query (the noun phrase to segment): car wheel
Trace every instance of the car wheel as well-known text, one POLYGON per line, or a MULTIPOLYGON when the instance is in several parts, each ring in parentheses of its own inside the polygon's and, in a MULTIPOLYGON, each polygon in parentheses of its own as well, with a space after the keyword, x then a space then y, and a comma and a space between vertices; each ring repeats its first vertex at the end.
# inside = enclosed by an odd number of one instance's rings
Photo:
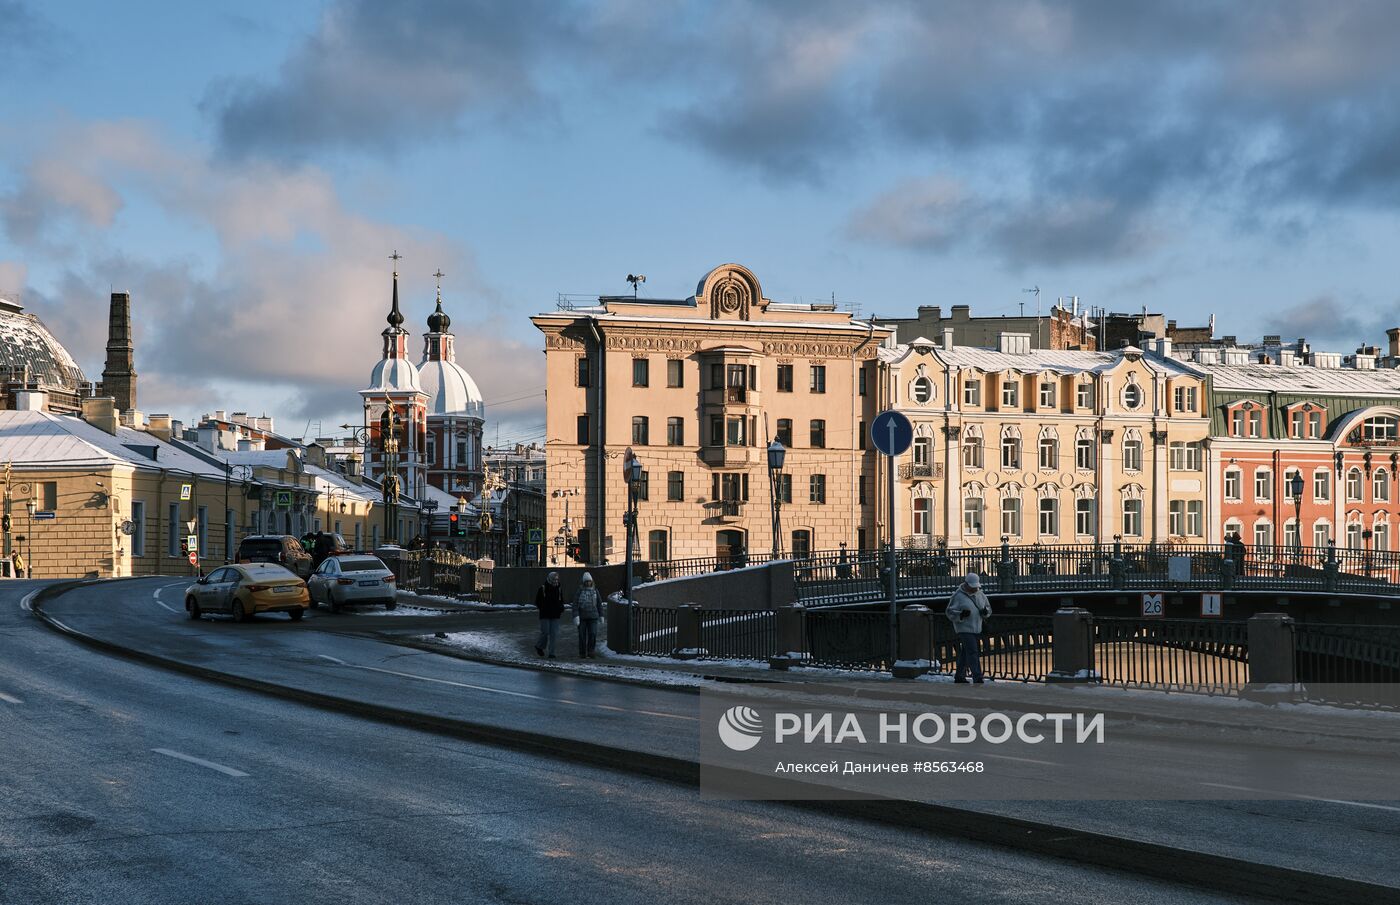
POLYGON ((195 599, 191 596, 186 598, 186 606, 188 617, 192 620, 199 620, 202 614, 199 606, 195 599))
POLYGON ((288 612, 292 621, 301 621, 305 613, 304 608, 298 608, 288 612))
POLYGON ((338 613, 342 612, 343 604, 335 598, 334 593, 328 594, 329 604, 332 613, 338 613))
POLYGON ((242 601, 235 597, 232 606, 232 612, 233 620, 240 623, 248 621, 248 617, 242 601))

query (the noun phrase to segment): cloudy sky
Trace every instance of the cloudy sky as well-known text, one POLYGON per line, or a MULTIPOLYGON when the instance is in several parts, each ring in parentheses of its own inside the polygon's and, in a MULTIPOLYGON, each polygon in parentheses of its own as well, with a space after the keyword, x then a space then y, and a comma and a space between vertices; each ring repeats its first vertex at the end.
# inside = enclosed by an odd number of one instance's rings
POLYGON ((1400 185, 1400 5, 1388 2, 1116 2, 762 0, 549 2, 482 0, 184 3, 0 0, 0 294, 16 295, 60 334, 94 379, 100 370, 107 293, 115 286, 134 293, 142 408, 187 417, 217 408, 267 411, 293 436, 352 420, 379 347, 389 292, 390 251, 398 249, 409 325, 421 333, 439 267, 462 361, 479 381, 501 439, 543 439, 541 343, 525 317, 554 307, 558 293, 624 292, 628 272, 646 272, 650 294, 683 297, 710 266, 734 260, 754 268, 773 299, 836 299, 869 314, 911 314, 917 305, 967 303, 979 314, 1014 313, 1028 287, 1121 311, 1146 308, 1244 337, 1272 331, 1346 351, 1400 323, 1396 230, 1400 185))

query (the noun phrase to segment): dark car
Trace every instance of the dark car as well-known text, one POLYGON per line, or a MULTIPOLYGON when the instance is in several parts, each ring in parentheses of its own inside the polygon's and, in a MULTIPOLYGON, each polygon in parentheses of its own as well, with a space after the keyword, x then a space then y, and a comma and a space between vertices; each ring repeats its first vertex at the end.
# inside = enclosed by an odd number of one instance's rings
POLYGON ((235 559, 236 563, 273 563, 283 566, 303 579, 309 577, 313 570, 313 558, 303 547, 298 539, 289 535, 252 535, 244 538, 239 545, 235 559))
POLYGON ((351 552, 343 536, 337 533, 329 532, 319 532, 312 535, 312 542, 310 547, 313 563, 313 570, 318 568, 329 557, 351 552))

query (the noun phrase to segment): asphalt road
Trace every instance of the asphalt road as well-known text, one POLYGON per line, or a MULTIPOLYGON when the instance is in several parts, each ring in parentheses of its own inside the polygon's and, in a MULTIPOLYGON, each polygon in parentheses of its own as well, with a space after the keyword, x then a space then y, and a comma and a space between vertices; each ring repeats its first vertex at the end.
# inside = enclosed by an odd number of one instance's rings
POLYGON ((18 606, 25 582, 4 582, 0 592, 0 902, 28 905, 83 903, 318 903, 919 902, 1207 902, 1239 900, 1031 856, 759 803, 705 801, 685 788, 383 725, 225 687, 95 653, 47 630, 18 606))

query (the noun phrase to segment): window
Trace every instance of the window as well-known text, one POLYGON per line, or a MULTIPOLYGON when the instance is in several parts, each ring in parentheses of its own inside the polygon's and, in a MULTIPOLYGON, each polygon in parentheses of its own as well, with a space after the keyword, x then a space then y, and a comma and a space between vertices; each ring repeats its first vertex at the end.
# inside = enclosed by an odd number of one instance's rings
POLYGON ((1358 523, 1349 523, 1346 527, 1346 536, 1345 545, 1348 549, 1355 550, 1361 550, 1363 545, 1363 531, 1362 526, 1358 523))
POLYGON ((354 525, 353 540, 353 549, 357 550, 362 549, 362 524, 358 522, 354 525))
POLYGON ((648 548, 649 560, 653 562, 666 561, 669 557, 668 533, 664 530, 653 530, 648 533, 648 548))
POLYGON ((912 534, 917 535, 932 535, 933 517, 933 500, 928 497, 921 497, 913 500, 912 523, 912 534))
POLYGON ((863 506, 867 504, 867 476, 863 473, 857 477, 858 485, 858 504, 863 506))
POLYGON ((984 503, 980 497, 970 497, 963 500, 963 530, 965 534, 979 536, 983 534, 983 519, 984 503))
POLYGON ((378 523, 374 523, 371 528, 371 549, 377 549, 380 545, 380 527, 378 523))
POLYGON ((631 441, 633 445, 648 445, 649 428, 649 424, 647 416, 633 416, 632 421, 632 439, 631 441))
POLYGON ((1080 536, 1090 536, 1095 533, 1096 513, 1095 500, 1091 498, 1076 499, 1075 512, 1075 526, 1076 534, 1080 536))
POLYGON ((1052 437, 1040 437, 1038 445, 1038 451, 1039 469, 1054 469, 1058 467, 1058 440, 1052 437))
POLYGON ((826 428, 824 419, 812 419, 810 423, 810 446, 813 448, 825 448, 826 428))
POLYGON ((668 501, 684 501, 684 471, 668 471, 668 478, 667 497, 668 501))
POLYGON ((963 466, 969 468, 980 469, 984 463, 983 443, 981 436, 969 435, 963 440, 963 466))
POLYGON ((1331 478, 1330 473, 1327 469, 1318 469, 1313 476, 1313 494, 1315 502, 1325 502, 1330 501, 1331 478))
POLYGON ((912 455, 914 465, 929 465, 931 460, 932 438, 928 437, 916 437, 913 442, 912 455))
POLYGON ((468 445, 465 440, 456 442, 456 465, 470 467, 470 463, 468 453, 468 445))
POLYGON ((426 460, 431 465, 437 465, 436 435, 432 434, 428 434, 426 442, 426 460))
POLYGON ((681 417, 668 417, 667 422, 667 444, 671 446, 684 446, 684 419, 681 417))
POLYGON ((965 405, 972 406, 981 406, 981 378, 975 376, 966 378, 964 382, 963 401, 965 405))
POLYGON ((1038 520, 1039 534, 1043 536, 1054 536, 1058 534, 1058 502, 1053 496, 1039 499, 1039 516, 1038 520))
POLYGON ((857 448, 860 450, 866 450, 868 445, 867 440, 867 423, 862 419, 858 424, 857 439, 857 448))
POLYGON ((130 518, 133 524, 132 543, 132 555, 138 557, 145 555, 145 503, 141 501, 132 501, 130 518))
POLYGON ((1140 407, 1143 403, 1144 396, 1142 388, 1134 383, 1128 383, 1124 387, 1122 395, 1124 407, 1130 410, 1134 410, 1140 407))
POLYGON ((1254 545, 1257 547, 1269 547, 1273 545, 1273 531, 1271 523, 1262 520, 1255 523, 1254 530, 1254 545))
POLYGON ((676 388, 683 387, 684 383, 684 361, 680 359, 667 359, 667 386, 671 388, 676 388))
POLYGON ((1308 415, 1308 437, 1314 439, 1320 438, 1322 434, 1322 412, 1310 412, 1308 415))
POLYGON ((1244 427, 1245 413, 1238 409, 1231 412, 1231 417, 1230 436, 1241 437, 1244 435, 1244 427))
POLYGON ((580 387, 589 387, 591 384, 591 376, 590 361, 587 356, 578 356, 576 363, 576 385, 580 387))
POLYGON ((1020 468, 1021 452, 1021 443, 1019 438, 1013 437, 1004 437, 1001 446, 1001 464, 1003 468, 1015 470, 1020 468))
POLYGON ((579 414, 576 419, 576 444, 584 446, 590 445, 589 415, 584 414, 579 414))
POLYGON ((1201 537, 1204 533, 1204 517, 1203 500, 1189 500, 1186 505, 1186 535, 1190 537, 1201 537))
POLYGON ((178 557, 180 553, 179 532, 180 508, 178 503, 170 503, 168 510, 167 526, 168 542, 168 555, 172 557, 178 557))
POLYGON ((826 476, 823 474, 812 474, 809 480, 809 502, 816 504, 824 504, 826 501, 826 476))
POLYGON ((1088 409, 1093 407, 1093 384, 1085 382, 1077 385, 1076 390, 1076 404, 1078 408, 1088 409))
POLYGON ((1001 504, 1001 533, 1005 535, 1019 536, 1021 532, 1021 501, 1019 497, 1013 496, 1003 497, 1001 504))
POLYGON ((1354 502, 1361 501, 1363 494, 1363 483, 1361 469, 1354 467, 1347 472, 1345 489, 1347 502, 1354 502))
POLYGON ((1179 500, 1172 500, 1169 504, 1169 534, 1173 536, 1185 536, 1185 501, 1179 500))
POLYGON ((1372 549, 1378 551, 1389 551, 1389 546, 1388 535, 1389 537, 1388 524, 1376 524, 1373 530, 1372 549))
POLYGON ((1076 440, 1075 454, 1076 458, 1076 469, 1091 470, 1095 467, 1095 446, 1093 438, 1081 437, 1076 440))
POLYGON ((1397 421, 1393 418, 1381 416, 1366 418, 1362 426, 1362 441, 1371 443, 1386 442, 1394 442, 1397 438, 1397 421))
POLYGON ((1122 506, 1122 534, 1126 536, 1137 537, 1141 536, 1143 531, 1142 510, 1142 499, 1124 499, 1122 506))
POLYGON ((1295 475, 1301 477, 1301 472, 1296 468, 1286 468, 1283 476, 1282 495, 1283 500, 1290 503, 1294 502, 1293 484, 1295 475))
POLYGON ((777 392, 793 392, 793 375, 794 367, 790 364, 781 364, 777 366, 777 392))
POLYGON ((1373 502, 1389 502, 1389 476, 1386 470, 1382 468, 1377 470, 1373 473, 1372 482, 1373 502))
POLYGON ((1242 501, 1242 472, 1238 469, 1231 468, 1224 473, 1224 497, 1226 501, 1237 502, 1242 501))
POLYGON ((1041 381, 1039 391, 1039 405, 1043 408, 1053 408, 1056 404, 1056 384, 1052 381, 1041 381))
POLYGON ((726 420, 726 444, 730 446, 748 446, 747 428, 748 424, 748 417, 742 416, 730 416, 726 420))
POLYGON ((632 382, 634 387, 645 387, 649 386, 649 360, 645 358, 634 358, 632 362, 632 382))
POLYGON ((825 365, 812 365, 810 368, 810 391, 813 393, 825 393, 826 389, 826 369, 825 365))
POLYGON ((792 475, 788 474, 779 474, 777 477, 777 483, 776 487, 778 500, 782 503, 787 504, 792 504, 792 475))
POLYGON ((1248 412, 1248 436, 1251 438, 1257 438, 1262 436, 1262 411, 1256 409, 1248 412))
POLYGON ((923 405, 928 403, 933 397, 933 383, 928 377, 922 377, 916 379, 913 383, 911 389, 911 397, 916 404, 923 405))
POLYGON ((1014 408, 1018 406, 1019 392, 1019 381, 1014 378, 1006 378, 1002 384, 1002 394, 1001 403, 1003 408, 1014 408))
POLYGON ((730 364, 727 368, 727 391, 725 397, 726 401, 733 403, 742 403, 747 401, 747 390, 752 382, 748 379, 750 367, 742 364, 730 364))
POLYGON ((792 419, 777 419, 776 440, 786 448, 793 448, 792 436, 793 424, 792 419))
POLYGON ((40 508, 43 511, 57 511, 58 507, 58 487, 57 482, 41 482, 41 500, 42 504, 40 508))
POLYGON ((714 473, 713 478, 712 492, 716 499, 731 501, 747 501, 749 497, 749 486, 748 475, 743 473, 714 473))
POLYGON ((1174 387, 1174 409, 1179 412, 1194 412, 1197 408, 1197 388, 1193 386, 1174 387))
POLYGON ((791 537, 791 552, 794 557, 802 558, 810 555, 812 546, 812 535, 811 531, 804 529, 797 529, 792 532, 791 537))
POLYGON ((710 389, 723 389, 724 385, 724 369, 722 364, 713 362, 710 366, 710 389))
POLYGON ((1143 444, 1140 438, 1134 436, 1125 439, 1123 445, 1123 468, 1127 471, 1141 471, 1143 459, 1143 444))
POLYGON ((1200 471, 1202 466, 1202 445, 1198 442, 1172 442, 1169 446, 1169 468, 1174 471, 1200 471))
POLYGON ((863 396, 867 396, 868 373, 868 369, 864 367, 858 368, 858 395, 863 396))
POLYGON ((1314 524, 1313 533, 1313 546, 1320 548, 1324 548, 1328 546, 1331 541, 1331 536, 1330 525, 1325 522, 1319 521, 1314 524))
POLYGON ((1272 473, 1270 468, 1259 468, 1255 470, 1254 483, 1254 501, 1267 502, 1272 500, 1272 473))
POLYGON ((637 501, 649 501, 649 471, 642 469, 639 479, 636 484, 637 501))
POLYGON ((1299 527, 1297 521, 1293 519, 1288 519, 1284 525, 1283 538, 1283 545, 1287 548, 1293 549, 1301 545, 1298 532, 1299 527))
MULTIPOLYGON (((1305 435, 1305 413, 1300 409, 1290 412, 1290 436, 1297 438, 1303 438, 1305 435)), ((1287 527, 1284 532, 1287 533, 1287 527)))
POLYGON ((725 434, 724 419, 719 415, 710 416, 710 438, 709 445, 714 446, 723 446, 725 442, 725 434))

